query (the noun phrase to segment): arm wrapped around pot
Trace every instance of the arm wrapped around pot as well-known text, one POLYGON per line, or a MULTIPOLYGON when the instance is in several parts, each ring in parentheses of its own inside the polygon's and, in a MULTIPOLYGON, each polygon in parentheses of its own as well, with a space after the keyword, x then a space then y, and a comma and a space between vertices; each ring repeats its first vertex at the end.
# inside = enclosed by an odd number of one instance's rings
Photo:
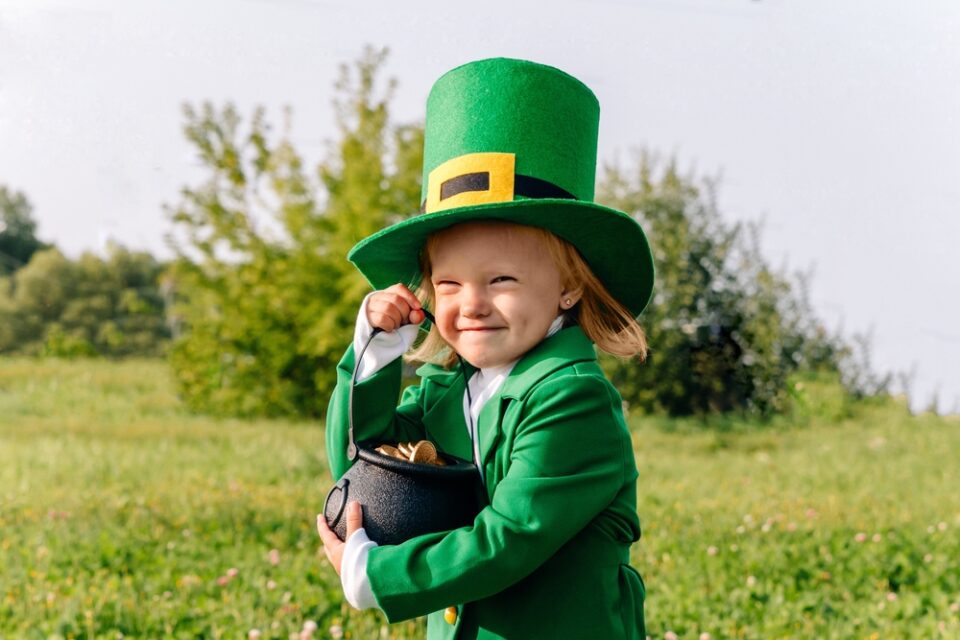
POLYGON ((566 376, 540 384, 504 422, 506 441, 487 470, 489 476, 500 476, 489 506, 483 509, 471 526, 417 538, 396 546, 381 546, 370 551, 368 573, 376 600, 391 622, 441 610, 451 603, 475 602, 495 596, 506 598, 559 598, 577 580, 608 570, 607 560, 615 565, 626 561, 630 541, 640 536, 635 510, 635 469, 629 435, 619 414, 619 395, 599 377, 566 376), (528 579, 528 589, 519 584, 528 579))

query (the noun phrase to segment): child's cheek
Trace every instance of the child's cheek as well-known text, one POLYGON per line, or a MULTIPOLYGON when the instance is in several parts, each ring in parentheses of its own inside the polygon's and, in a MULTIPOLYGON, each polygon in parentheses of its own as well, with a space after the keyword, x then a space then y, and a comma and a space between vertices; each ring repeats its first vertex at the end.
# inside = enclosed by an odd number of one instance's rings
POLYGON ((437 327, 440 334, 443 339, 448 342, 455 338, 455 315, 448 312, 438 309, 437 317, 437 327))

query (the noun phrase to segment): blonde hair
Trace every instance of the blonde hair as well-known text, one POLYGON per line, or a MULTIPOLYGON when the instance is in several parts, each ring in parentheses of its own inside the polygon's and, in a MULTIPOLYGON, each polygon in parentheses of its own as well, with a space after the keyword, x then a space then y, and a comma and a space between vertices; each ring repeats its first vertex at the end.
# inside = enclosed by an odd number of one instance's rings
MULTIPOLYGON (((495 224, 509 225, 540 239, 559 272, 562 285, 566 290, 582 292, 580 300, 566 312, 566 325, 576 324, 599 349, 612 355, 627 358, 636 357, 642 361, 647 355, 647 344, 644 330, 630 312, 613 297, 574 246, 551 232, 542 228, 499 221, 495 224)), ((428 334, 406 358, 411 361, 435 363, 449 368, 457 362, 456 353, 441 336, 436 326, 432 326, 428 334)), ((421 269, 421 280, 416 293, 426 308, 434 308, 435 297, 431 279, 430 249, 437 245, 439 231, 429 236, 420 257, 421 269)))

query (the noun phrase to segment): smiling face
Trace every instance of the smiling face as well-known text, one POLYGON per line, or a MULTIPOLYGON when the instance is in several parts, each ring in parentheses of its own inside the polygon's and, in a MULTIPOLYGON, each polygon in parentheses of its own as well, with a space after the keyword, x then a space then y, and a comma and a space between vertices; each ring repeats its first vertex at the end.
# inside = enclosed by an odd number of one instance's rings
POLYGON ((559 271, 541 239, 528 228, 514 223, 462 223, 435 234, 428 244, 431 283, 434 291, 436 326, 442 338, 467 361, 479 368, 501 366, 517 360, 545 337, 553 320, 567 305, 566 300, 576 303, 575 295, 564 290, 559 271))

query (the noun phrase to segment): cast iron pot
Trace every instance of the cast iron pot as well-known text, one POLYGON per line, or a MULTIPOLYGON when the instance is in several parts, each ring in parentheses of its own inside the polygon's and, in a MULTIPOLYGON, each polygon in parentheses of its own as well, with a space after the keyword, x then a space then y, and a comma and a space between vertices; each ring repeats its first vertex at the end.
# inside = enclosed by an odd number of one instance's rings
MULTIPOLYGON (((423 534, 450 530, 471 524, 483 505, 484 494, 477 465, 438 451, 448 465, 440 466, 414 463, 386 456, 375 451, 376 446, 387 444, 395 446, 397 442, 355 443, 353 424, 353 393, 360 362, 364 353, 379 329, 375 330, 358 356, 351 383, 348 405, 349 435, 348 457, 355 462, 327 494, 323 512, 328 524, 343 541, 346 537, 345 505, 350 501, 359 501, 363 507, 363 524, 368 537, 379 544, 397 544, 423 534)), ((471 422, 471 434, 476 433, 471 422)))

